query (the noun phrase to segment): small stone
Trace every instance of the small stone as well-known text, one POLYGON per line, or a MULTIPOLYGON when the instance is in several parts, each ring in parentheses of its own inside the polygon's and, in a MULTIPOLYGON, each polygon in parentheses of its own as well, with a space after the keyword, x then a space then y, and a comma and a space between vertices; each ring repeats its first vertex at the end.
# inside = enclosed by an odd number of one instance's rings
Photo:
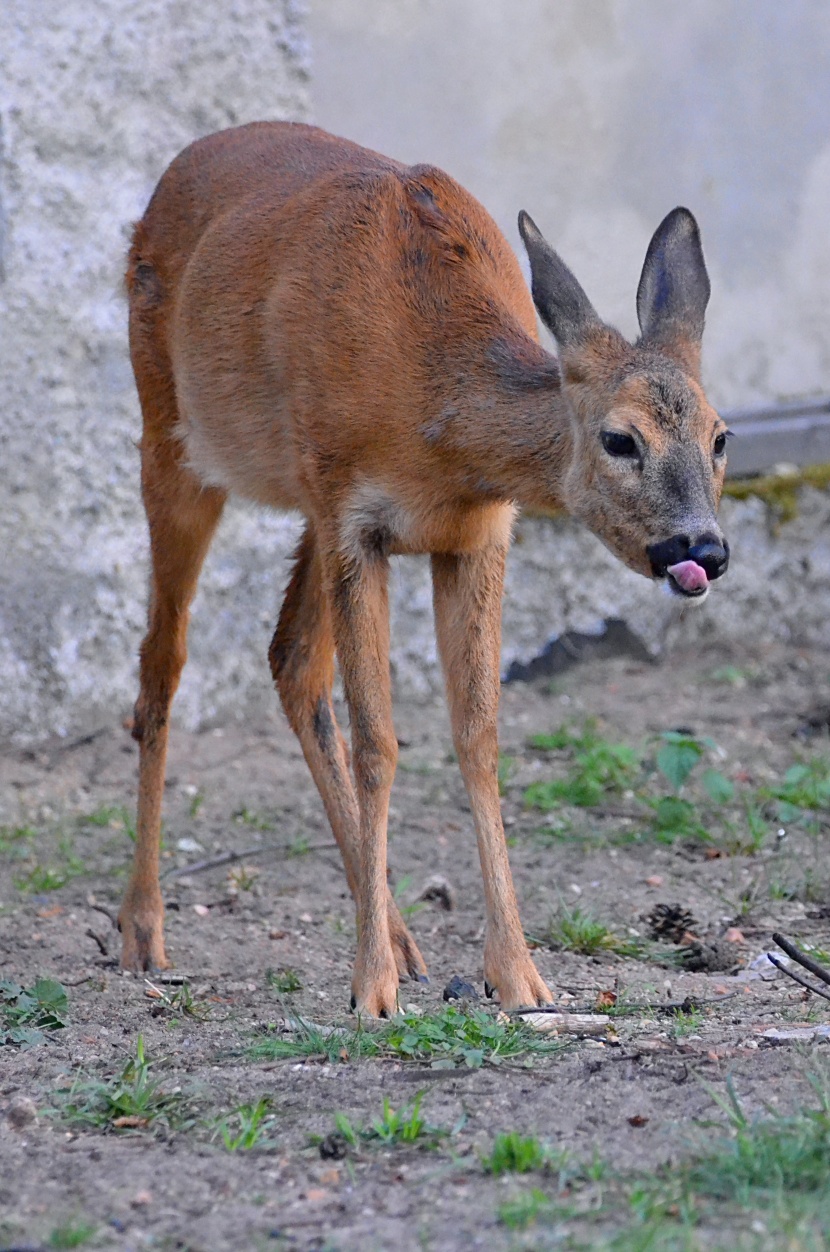
POLYGON ((189 837, 185 837, 178 840, 176 846, 179 851, 187 853, 196 853, 204 851, 203 847, 196 839, 189 837))
POLYGON ((22 1129, 37 1119, 37 1108, 33 1101, 25 1096, 17 1096, 9 1104, 6 1114, 9 1121, 15 1129, 22 1129))
POLYGON ((472 1000, 476 1001, 480 999, 479 993, 474 986, 457 975, 454 975, 450 981, 445 987, 442 994, 445 1002, 453 1001, 472 1000))
POLYGON ((319 1153, 322 1159, 327 1160, 340 1160, 345 1158, 347 1154, 347 1144, 343 1135, 338 1132, 331 1132, 322 1139, 319 1145, 319 1153))
POLYGON ((723 937, 726 942, 735 943, 745 943, 745 938, 741 930, 735 926, 728 928, 723 937))
POLYGON ((150 1191, 146 1189, 142 1189, 136 1193, 130 1202, 131 1206, 135 1208, 145 1207, 152 1203, 152 1195, 150 1191))
POLYGON ((645 880, 646 885, 653 888, 660 888, 664 883, 664 877, 658 874, 648 876, 645 880))
POLYGON ((207 905, 199 904, 193 905, 193 910, 198 916, 203 917, 209 915, 210 910, 207 905))

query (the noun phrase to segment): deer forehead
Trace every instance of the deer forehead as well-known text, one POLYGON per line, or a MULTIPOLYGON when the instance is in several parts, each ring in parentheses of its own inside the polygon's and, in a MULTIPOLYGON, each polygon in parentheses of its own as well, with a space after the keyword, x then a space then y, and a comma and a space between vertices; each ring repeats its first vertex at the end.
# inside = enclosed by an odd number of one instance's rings
POLYGON ((683 444, 695 443, 708 448, 718 417, 706 399, 699 385, 678 370, 668 369, 648 372, 626 379, 617 390, 609 416, 613 415, 621 427, 634 426, 652 450, 658 454, 670 451, 679 442, 683 444))

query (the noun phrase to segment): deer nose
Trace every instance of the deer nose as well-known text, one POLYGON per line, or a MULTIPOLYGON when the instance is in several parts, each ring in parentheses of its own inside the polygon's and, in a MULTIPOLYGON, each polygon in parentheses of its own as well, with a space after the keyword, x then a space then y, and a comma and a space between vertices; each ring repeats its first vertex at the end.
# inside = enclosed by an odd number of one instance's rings
POLYGON ((704 569, 710 581, 717 579, 726 572, 729 561, 729 546, 726 540, 722 541, 713 535, 709 534, 699 537, 694 545, 689 548, 688 558, 694 561, 704 569))
POLYGON ((725 573, 729 560, 729 547, 727 542, 710 533, 704 533, 692 539, 685 535, 676 535, 669 539, 648 546, 646 550, 654 577, 664 577, 669 567, 691 559, 702 567, 710 581, 717 579, 725 573))

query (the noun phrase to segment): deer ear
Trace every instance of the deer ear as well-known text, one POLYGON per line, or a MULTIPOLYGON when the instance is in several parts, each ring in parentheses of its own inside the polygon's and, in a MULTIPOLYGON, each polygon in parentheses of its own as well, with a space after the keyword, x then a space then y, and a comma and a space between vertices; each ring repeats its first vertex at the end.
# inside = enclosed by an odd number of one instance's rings
POLYGON ((679 207, 670 212, 657 229, 649 245, 637 293, 637 312, 643 341, 662 350, 696 375, 699 371, 700 349, 706 309, 710 294, 710 284, 704 260, 698 225, 693 215, 685 208, 679 207))
POLYGON ((519 230, 526 248, 531 268, 531 288, 533 299, 541 319, 556 339, 560 347, 564 348, 581 339, 590 328, 601 325, 600 320, 583 289, 556 252, 552 249, 527 213, 521 211, 518 220, 519 230))

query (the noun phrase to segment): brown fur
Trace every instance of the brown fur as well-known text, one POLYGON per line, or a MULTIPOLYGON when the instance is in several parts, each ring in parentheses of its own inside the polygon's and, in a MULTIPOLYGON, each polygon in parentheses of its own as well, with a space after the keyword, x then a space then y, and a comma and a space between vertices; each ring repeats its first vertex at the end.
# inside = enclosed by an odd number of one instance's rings
POLYGON ((507 1008, 551 999, 527 952, 508 865, 497 786, 500 601, 514 505, 563 506, 589 524, 631 567, 649 575, 645 546, 677 532, 683 508, 706 512, 711 528, 721 484, 708 450, 717 420, 687 367, 694 351, 633 347, 601 324, 562 354, 565 388, 556 360, 538 345, 534 307, 513 252, 483 208, 447 175, 426 165, 409 168, 304 125, 262 123, 210 136, 185 150, 165 173, 135 234, 129 262, 130 347, 143 413, 142 486, 151 535, 152 583, 135 726, 141 756, 136 861, 120 914, 125 968, 165 967, 158 848, 169 711, 185 658, 188 613, 201 565, 230 490, 274 508, 300 510, 308 520, 269 655, 274 681, 323 799, 358 907, 359 939, 352 989, 357 1009, 374 1015, 394 1012, 401 975, 424 976, 424 962, 386 889, 386 824, 397 753, 390 699, 387 594, 388 556, 397 553, 432 553, 437 635, 447 682, 454 738, 478 836, 486 898, 485 977, 507 1008), (596 432, 610 424, 623 430, 634 424, 655 451, 653 469, 637 478, 602 452, 596 432), (353 769, 330 702, 336 651, 351 716, 353 769), (667 492, 665 466, 673 460, 687 487, 685 503, 667 492))

